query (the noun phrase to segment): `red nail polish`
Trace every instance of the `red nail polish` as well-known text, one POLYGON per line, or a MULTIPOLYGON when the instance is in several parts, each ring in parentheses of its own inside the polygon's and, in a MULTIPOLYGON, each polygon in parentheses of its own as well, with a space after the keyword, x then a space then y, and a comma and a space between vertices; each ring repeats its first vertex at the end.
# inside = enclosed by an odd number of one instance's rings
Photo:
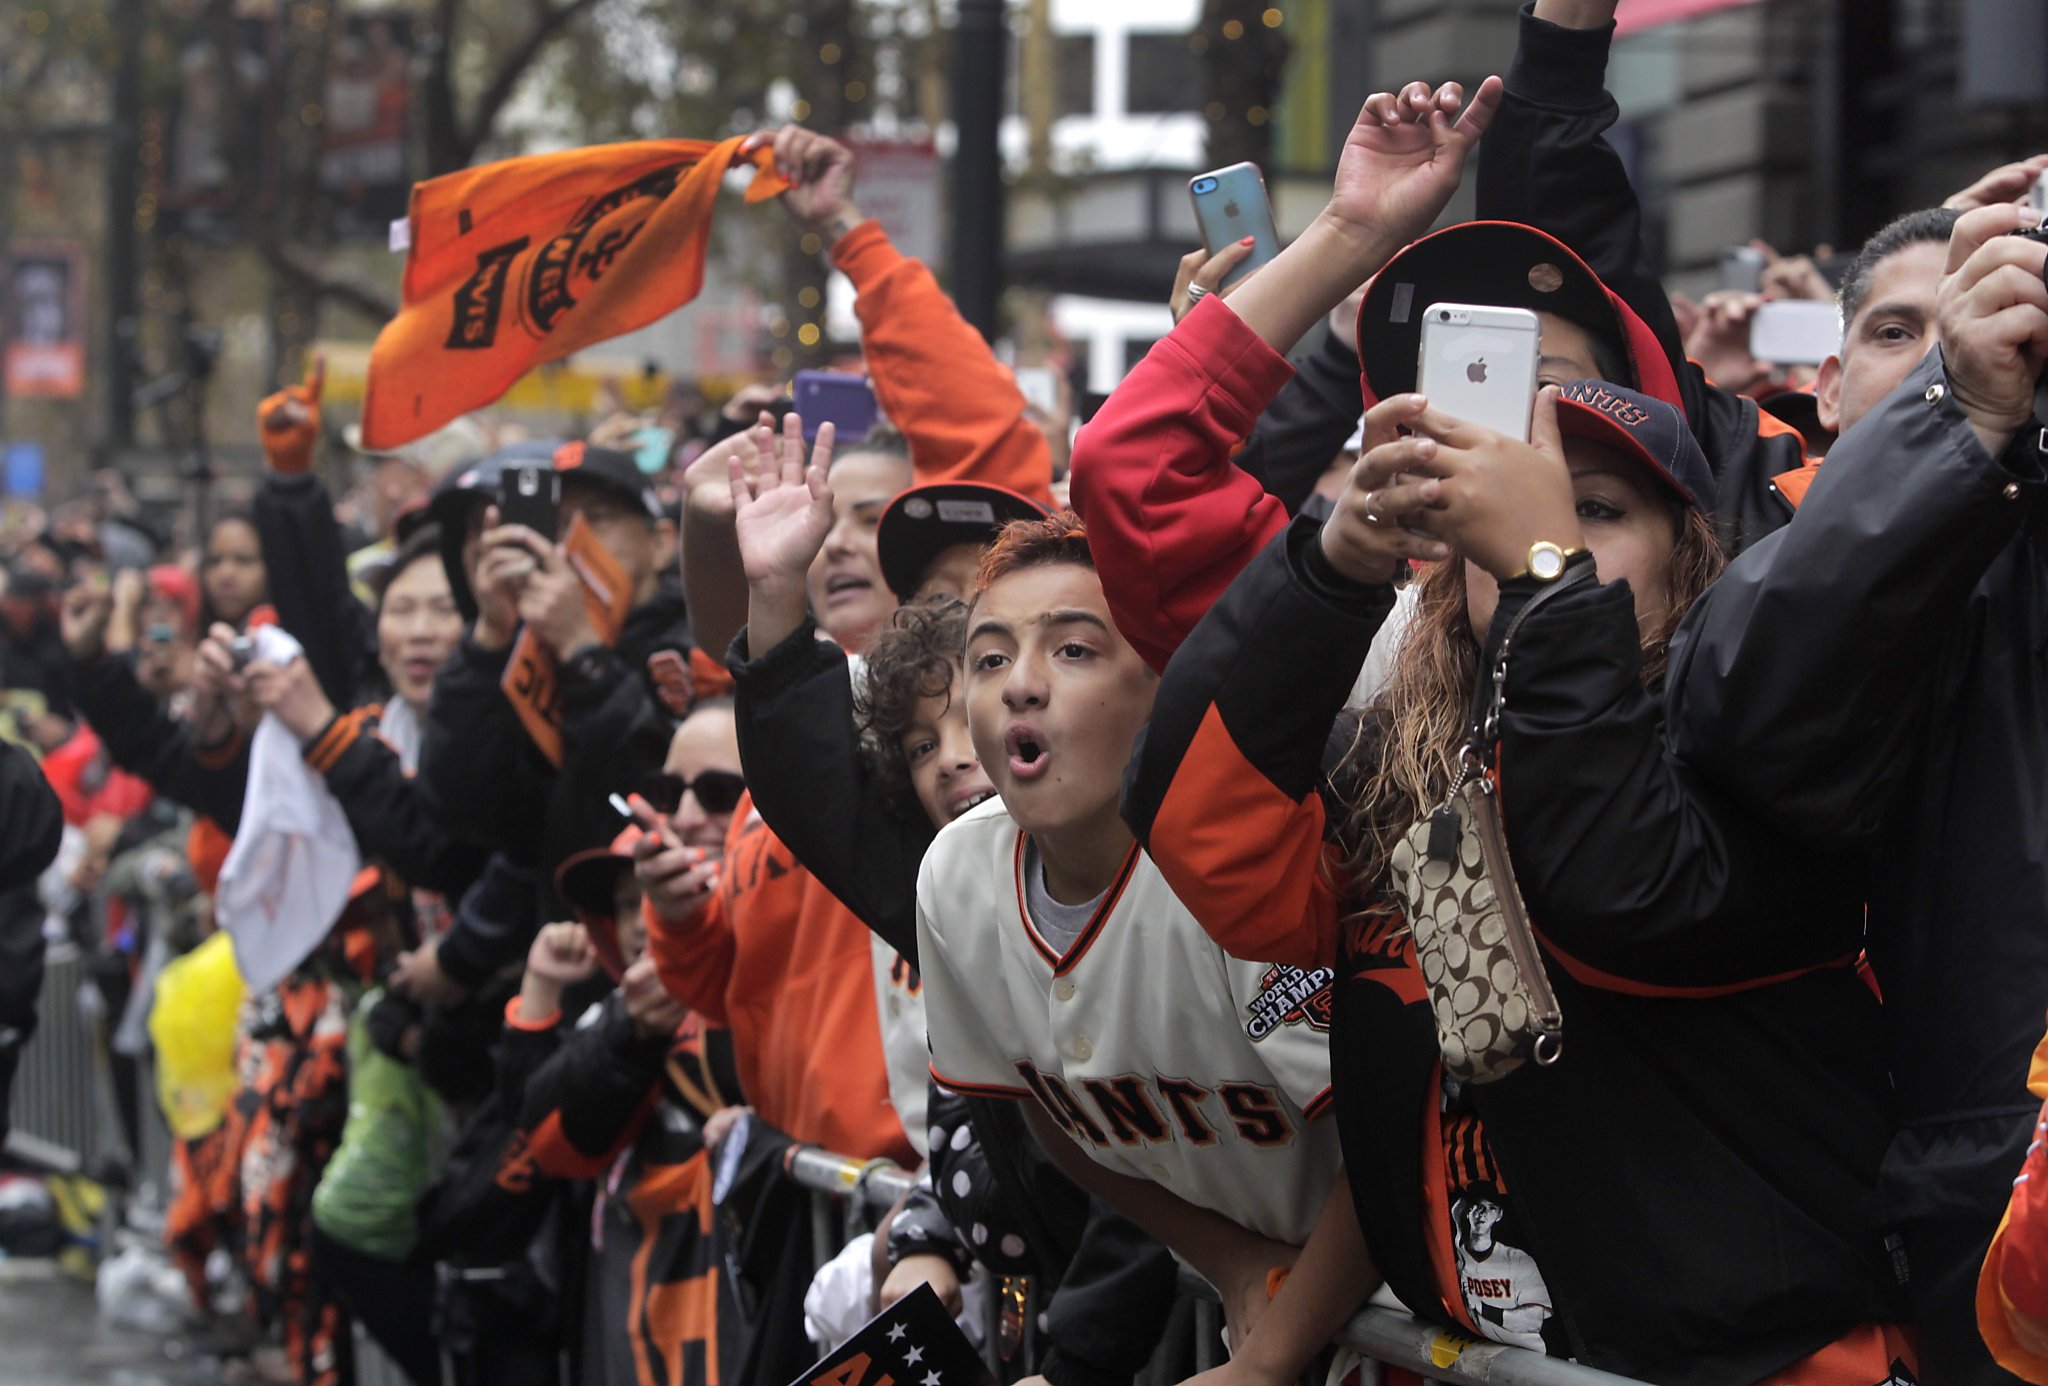
POLYGON ((1246 246, 1251 246, 1255 240, 1255 236, 1247 236, 1241 239, 1240 244, 1246 246))

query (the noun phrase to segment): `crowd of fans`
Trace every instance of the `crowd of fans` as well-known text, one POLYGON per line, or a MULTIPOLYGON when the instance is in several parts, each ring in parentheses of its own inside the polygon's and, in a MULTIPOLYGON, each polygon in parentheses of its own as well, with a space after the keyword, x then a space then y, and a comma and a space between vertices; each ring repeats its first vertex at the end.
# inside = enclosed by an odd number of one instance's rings
POLYGON ((0 762, 0 1091, 31 1029, 46 917, 95 954, 127 1085, 151 1034, 177 1177, 165 1235, 199 1312, 244 1315, 280 1346, 283 1380, 349 1382, 354 1324, 417 1382, 782 1383, 919 1284, 1051 1386, 1129 1381, 1156 1355, 1190 1267, 1221 1299, 1231 1354, 1217 1381, 1342 1380, 1356 1360, 1329 1344, 1375 1292, 1448 1330, 1658 1382, 1838 1383, 2048 1381, 2048 1216, 2030 1204, 2048 972, 2048 253, 2026 200, 2048 156, 2005 167, 1846 254, 1767 259, 1758 286, 1686 302, 1650 277, 1603 84, 1612 0, 1535 0, 1507 79, 1376 94, 1359 114, 1324 211, 1278 258, 1223 289, 1243 246, 1182 262, 1173 327, 1077 435, 1037 413, 930 274, 859 213, 847 147, 795 126, 770 136, 786 209, 854 282, 865 372, 886 423, 842 438, 762 387, 563 439, 501 438, 469 419, 400 454, 360 459, 368 479, 339 503, 323 484, 320 370, 260 406, 267 471, 249 509, 215 514, 190 555, 156 532, 116 478, 8 535, 0 657, 11 743, 0 762), (1531 309, 1543 335, 1528 441, 1453 418, 1416 391, 1421 309, 1442 302, 1531 309), (787 1159, 801 1145, 922 1172, 880 1228, 821 1269, 787 1159), (1842 346, 1814 371, 1752 358, 1746 328, 1761 303, 1838 300, 1842 346), (1533 1048, 1479 1064, 1459 1015, 1524 986, 1552 1012, 1533 1048), (1455 928, 1513 895, 1534 928, 1524 955, 1455 928), (520 474, 560 485, 552 534, 509 515, 520 474), (1429 232, 1468 177, 1480 220, 1429 232), (1459 869, 1491 893, 1422 909, 1459 869), (1467 851, 1487 800, 1506 851, 1467 851))

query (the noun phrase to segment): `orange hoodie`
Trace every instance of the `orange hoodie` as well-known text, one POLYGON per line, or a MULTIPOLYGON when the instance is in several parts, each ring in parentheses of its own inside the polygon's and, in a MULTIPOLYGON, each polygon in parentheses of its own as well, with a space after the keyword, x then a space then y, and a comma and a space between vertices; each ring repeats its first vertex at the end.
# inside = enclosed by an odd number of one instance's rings
POLYGON ((861 1159, 888 1157, 907 1167, 918 1161, 890 1099, 877 1014, 870 945, 866 928, 801 866, 753 810, 750 797, 731 816, 719 885, 710 902, 686 920, 663 919, 649 901, 644 911, 651 953, 664 988, 712 1022, 729 1028, 745 1098, 766 1122, 797 1140, 861 1159))
MULTIPOLYGON (((1977 1296, 1978 1327, 1996 1362, 2025 1381, 2048 1384, 2048 1105, 2043 1112, 2014 1187, 2008 1209, 1994 1237, 1980 1275, 1977 1296)), ((2048 1100, 2048 1036, 2044 1036, 2030 1064, 2028 1087, 2034 1095, 2048 1100)))
POLYGON ((868 220, 849 231, 831 247, 832 260, 853 282, 865 361, 881 410, 911 444, 917 484, 945 481, 975 481, 1001 486, 1044 504, 1051 504, 1052 457, 1043 433, 1025 414, 1026 403, 1010 371, 997 360, 987 342, 964 319, 923 262, 901 255, 876 221, 868 220))

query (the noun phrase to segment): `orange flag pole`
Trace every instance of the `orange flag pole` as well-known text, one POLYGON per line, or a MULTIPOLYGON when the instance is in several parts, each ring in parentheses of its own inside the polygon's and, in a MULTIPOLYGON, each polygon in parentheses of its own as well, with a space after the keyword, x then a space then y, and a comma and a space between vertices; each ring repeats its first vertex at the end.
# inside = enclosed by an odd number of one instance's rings
POLYGON ((744 199, 761 202, 788 187, 765 148, 741 155, 742 135, 719 142, 677 140, 625 143, 505 160, 416 184, 409 212, 411 238, 400 313, 381 331, 371 352, 362 427, 363 446, 374 450, 398 447, 498 398, 528 370, 650 323, 692 300, 702 287, 712 217, 723 176, 738 162, 758 169, 744 199))

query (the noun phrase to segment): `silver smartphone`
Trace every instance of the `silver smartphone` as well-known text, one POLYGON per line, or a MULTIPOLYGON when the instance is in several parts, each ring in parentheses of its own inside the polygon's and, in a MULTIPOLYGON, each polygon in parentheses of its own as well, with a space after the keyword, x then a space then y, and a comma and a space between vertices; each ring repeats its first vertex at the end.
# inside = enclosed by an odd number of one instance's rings
POLYGON ((1279 254, 1279 240, 1263 178, 1258 166, 1244 161, 1191 178, 1189 188, 1194 213, 1209 254, 1249 236, 1255 238, 1252 253, 1221 280, 1224 288, 1232 285, 1279 254))
POLYGON ((1418 387, 1435 410, 1526 441, 1537 383, 1541 325, 1535 313, 1525 309, 1452 303, 1434 303, 1423 314, 1417 375, 1418 387))
POLYGON ((1757 360, 1782 365, 1818 365, 1841 349, 1842 327, 1839 309, 1833 302, 1801 300, 1768 301, 1760 305, 1750 319, 1749 354, 1757 360))

